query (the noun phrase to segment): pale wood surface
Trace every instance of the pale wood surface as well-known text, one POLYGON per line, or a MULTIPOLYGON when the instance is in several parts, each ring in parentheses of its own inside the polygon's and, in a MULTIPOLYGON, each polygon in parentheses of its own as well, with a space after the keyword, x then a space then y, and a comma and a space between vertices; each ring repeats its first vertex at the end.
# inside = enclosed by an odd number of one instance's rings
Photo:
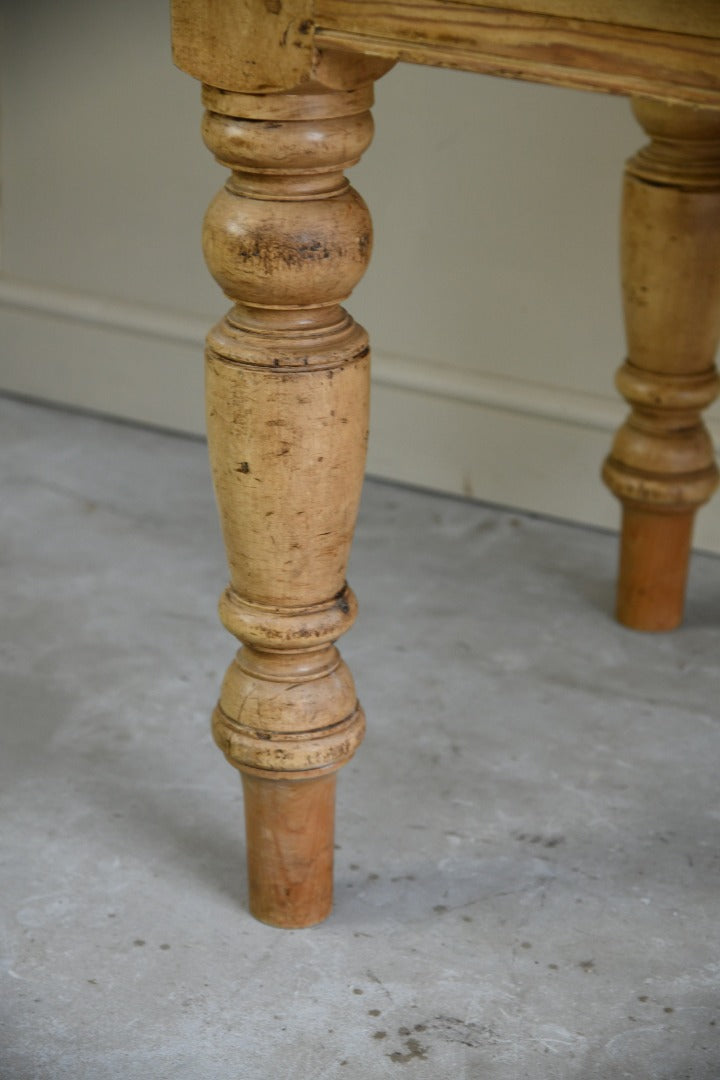
POLYGON ((509 11, 518 11, 620 25, 706 36, 720 36, 720 7, 716 0, 514 0, 510 3, 489 5, 483 0, 464 0, 467 6, 504 8, 509 11))
POLYGON ((209 335, 207 346, 207 424, 212 471, 230 568, 230 585, 220 604, 222 622, 244 643, 225 679, 213 721, 215 739, 230 762, 245 775, 248 857, 252 909, 259 919, 286 926, 310 925, 327 915, 332 893, 333 787, 324 782, 354 754, 365 725, 351 676, 333 643, 353 622, 357 604, 344 578, 363 478, 368 429, 369 351, 367 335, 340 306, 362 275, 370 258, 371 224, 366 206, 342 174, 357 160, 372 138, 372 64, 351 65, 340 74, 328 58, 316 65, 313 83, 304 92, 262 96, 205 89, 204 141, 232 175, 207 212, 203 245, 209 269, 235 306, 209 335))
POLYGON ((259 92, 289 88, 301 81, 310 67, 312 55, 312 0, 266 0, 265 4, 250 0, 215 0, 203 2, 196 0, 172 0, 173 58, 178 67, 197 78, 216 87, 253 89, 259 92))

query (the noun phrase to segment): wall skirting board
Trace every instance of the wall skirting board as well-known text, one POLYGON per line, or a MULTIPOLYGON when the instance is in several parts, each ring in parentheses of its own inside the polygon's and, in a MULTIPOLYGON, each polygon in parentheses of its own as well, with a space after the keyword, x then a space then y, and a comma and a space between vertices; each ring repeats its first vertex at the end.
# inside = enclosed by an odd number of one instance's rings
MULTIPOLYGON (((484 374, 430 361, 374 351, 372 421, 368 472, 379 477, 593 525, 616 528, 619 508, 599 481, 599 468, 626 410, 620 398, 579 392, 533 382, 484 374)), ((194 434, 203 434, 203 376, 200 354, 210 320, 0 276, 0 390, 194 434)), ((720 495, 698 515, 696 547, 720 554, 720 495)), ((716 447, 720 451, 720 417, 716 409, 707 420, 716 447)), ((608 386, 615 363, 608 359, 608 386)))

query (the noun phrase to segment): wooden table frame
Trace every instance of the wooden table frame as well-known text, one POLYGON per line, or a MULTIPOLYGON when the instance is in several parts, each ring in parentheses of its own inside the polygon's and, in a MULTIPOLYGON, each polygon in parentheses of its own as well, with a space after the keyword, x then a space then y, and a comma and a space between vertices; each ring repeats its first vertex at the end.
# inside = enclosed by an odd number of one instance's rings
POLYGON ((341 306, 365 271, 371 251, 371 222, 366 206, 343 175, 371 143, 373 82, 400 60, 627 95, 650 141, 626 166, 622 222, 622 280, 628 351, 616 384, 632 408, 605 462, 603 477, 623 505, 617 611, 621 623, 640 630, 667 630, 681 622, 694 514, 717 486, 718 472, 701 413, 719 391, 714 359, 720 333, 720 5, 710 0, 524 0, 492 5, 464 0, 172 0, 175 63, 204 84, 204 141, 232 174, 205 216, 204 249, 210 271, 235 306, 207 337, 207 438, 230 570, 230 584, 220 603, 221 619, 242 645, 225 678, 213 719, 214 738, 243 778, 251 911, 274 926, 303 927, 324 919, 332 905, 335 776, 363 739, 364 720, 350 673, 333 643, 353 623, 357 603, 344 578, 364 471, 369 391, 369 346, 366 333, 341 306))

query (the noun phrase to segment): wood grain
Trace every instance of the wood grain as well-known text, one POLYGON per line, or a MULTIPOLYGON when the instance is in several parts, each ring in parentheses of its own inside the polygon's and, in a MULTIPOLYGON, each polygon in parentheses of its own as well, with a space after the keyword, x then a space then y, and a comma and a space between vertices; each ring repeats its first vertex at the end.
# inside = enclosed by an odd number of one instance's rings
MULTIPOLYGON (((588 21, 712 37, 720 37, 720 6, 716 0, 512 0, 510 4, 493 6, 540 15, 551 15, 588 21)), ((463 0, 471 6, 489 6, 481 0, 463 0)))
POLYGON ((173 56, 176 65, 195 78, 219 88, 266 92, 288 89, 308 78, 312 63, 313 41, 313 0, 171 0, 173 56))
MULTIPOLYGON (((422 64, 454 68, 559 85, 615 93, 653 95, 662 99, 720 105, 720 48, 718 20, 706 4, 707 20, 702 19, 698 6, 694 25, 702 25, 707 33, 694 35, 622 24, 598 22, 584 16, 595 5, 573 4, 577 17, 537 14, 535 5, 525 4, 527 10, 518 11, 514 5, 484 5, 440 0, 316 0, 317 44, 422 64)), ((611 5, 616 20, 620 17, 620 5, 611 5)), ((684 25, 681 19, 667 20, 666 25, 684 25)))
POLYGON ((468 0, 247 0, 172 0, 174 59, 179 67, 214 87, 242 92, 272 92, 297 86, 311 79, 316 48, 341 49, 356 55, 460 69, 604 92, 654 96, 660 99, 709 105, 720 104, 720 6, 713 0, 586 0, 515 0, 510 4, 475 3, 468 0))

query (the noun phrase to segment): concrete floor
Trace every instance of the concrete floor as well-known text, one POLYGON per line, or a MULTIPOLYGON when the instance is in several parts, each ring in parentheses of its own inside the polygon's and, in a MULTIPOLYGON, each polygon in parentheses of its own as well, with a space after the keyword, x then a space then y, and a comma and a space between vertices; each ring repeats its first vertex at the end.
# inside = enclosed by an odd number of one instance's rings
POLYGON ((716 1080, 720 1075, 719 722, 720 559, 695 557, 685 628, 670 636, 637 636, 609 618, 616 542, 608 535, 376 483, 367 484, 350 577, 362 601, 359 622, 343 643, 370 721, 366 744, 340 777, 335 914, 310 931, 282 932, 255 923, 245 909, 241 787, 208 736, 208 713, 234 646, 215 618, 215 600, 226 577, 202 443, 6 400, 0 400, 2 827, 3 988, 0 1075, 5 1080, 318 1080, 322 1078, 536 1080, 716 1080))

